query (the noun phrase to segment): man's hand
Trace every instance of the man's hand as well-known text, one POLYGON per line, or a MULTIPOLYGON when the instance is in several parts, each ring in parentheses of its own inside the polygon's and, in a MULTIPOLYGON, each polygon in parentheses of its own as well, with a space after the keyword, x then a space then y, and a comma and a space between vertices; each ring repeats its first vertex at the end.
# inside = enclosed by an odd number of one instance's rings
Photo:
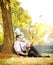
POLYGON ((28 43, 26 46, 26 49, 30 49, 30 45, 28 43))
POLYGON ((26 56, 28 56, 28 53, 25 53, 26 56))
POLYGON ((18 52, 16 53, 19 54, 27 56, 28 54, 29 53, 18 52))

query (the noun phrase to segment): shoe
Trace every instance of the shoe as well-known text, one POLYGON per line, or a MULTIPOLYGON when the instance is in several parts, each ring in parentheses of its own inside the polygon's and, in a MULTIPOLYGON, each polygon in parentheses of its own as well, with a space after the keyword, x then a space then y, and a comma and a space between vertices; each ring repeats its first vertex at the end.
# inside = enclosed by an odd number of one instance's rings
POLYGON ((50 58, 49 54, 48 56, 42 56, 45 58, 50 58))

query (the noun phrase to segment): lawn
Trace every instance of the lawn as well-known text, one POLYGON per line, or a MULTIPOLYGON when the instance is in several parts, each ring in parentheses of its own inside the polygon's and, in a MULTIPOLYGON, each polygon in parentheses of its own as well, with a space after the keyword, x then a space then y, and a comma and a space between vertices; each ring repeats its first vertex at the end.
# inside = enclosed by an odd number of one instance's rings
POLYGON ((23 57, 17 56, 13 56, 11 57, 6 57, 8 58, 4 57, 2 58, 1 56, 0 61, 0 65, 53 65, 53 57, 47 58, 40 58, 36 57, 38 58, 31 57, 33 58, 27 57, 23 57))

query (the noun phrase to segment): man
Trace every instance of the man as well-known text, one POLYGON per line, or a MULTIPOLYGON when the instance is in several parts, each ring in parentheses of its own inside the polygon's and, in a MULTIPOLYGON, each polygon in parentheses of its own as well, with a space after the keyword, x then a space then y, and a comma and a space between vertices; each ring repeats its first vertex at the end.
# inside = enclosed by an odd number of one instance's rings
POLYGON ((14 44, 14 48, 17 54, 19 55, 26 56, 28 54, 24 53, 25 51, 23 48, 22 43, 24 42, 21 42, 21 38, 20 35, 17 35, 16 38, 16 40, 14 44))
POLYGON ((34 47, 27 44, 26 44, 24 47, 22 43, 24 42, 21 42, 21 36, 20 35, 16 35, 16 40, 14 44, 14 48, 17 54, 18 55, 22 56, 35 57, 42 57, 34 47), (27 54, 26 52, 26 49, 29 50, 27 54))

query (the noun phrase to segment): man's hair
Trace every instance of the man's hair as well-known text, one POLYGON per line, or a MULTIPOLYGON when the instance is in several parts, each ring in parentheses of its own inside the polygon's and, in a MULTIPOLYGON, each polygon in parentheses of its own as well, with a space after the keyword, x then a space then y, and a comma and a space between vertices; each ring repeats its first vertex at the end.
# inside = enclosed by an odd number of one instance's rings
POLYGON ((20 35, 16 35, 16 38, 19 38, 20 35))

